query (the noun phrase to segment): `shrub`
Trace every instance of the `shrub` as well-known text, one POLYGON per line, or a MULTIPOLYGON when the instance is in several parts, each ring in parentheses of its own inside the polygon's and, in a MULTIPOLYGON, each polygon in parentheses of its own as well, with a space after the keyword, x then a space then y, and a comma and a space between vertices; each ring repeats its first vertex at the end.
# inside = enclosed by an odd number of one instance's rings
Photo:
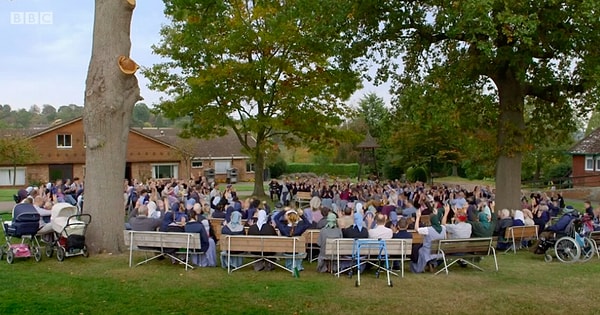
POLYGON ((278 157, 276 161, 272 164, 268 166, 269 171, 272 178, 277 178, 284 174, 287 170, 287 164, 283 158, 279 157, 278 157))
POLYGON ((406 172, 406 179, 411 182, 421 181, 422 182, 427 182, 428 178, 427 171, 424 167, 420 166, 416 166, 418 167, 409 167, 406 172))

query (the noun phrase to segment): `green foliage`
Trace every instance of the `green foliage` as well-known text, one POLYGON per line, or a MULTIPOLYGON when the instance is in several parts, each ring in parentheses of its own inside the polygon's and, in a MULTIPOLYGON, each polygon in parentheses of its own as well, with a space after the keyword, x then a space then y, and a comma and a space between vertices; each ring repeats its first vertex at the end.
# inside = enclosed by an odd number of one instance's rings
POLYGON ((383 165, 383 174, 384 178, 392 180, 399 179, 402 177, 403 172, 403 168, 400 167, 389 162, 391 161, 387 160, 383 165))
POLYGON ((272 178, 277 178, 286 173, 287 169, 287 164, 285 160, 280 156, 278 156, 275 161, 275 162, 271 164, 268 166, 270 174, 272 178))
MULTIPOLYGON (((35 162, 39 159, 39 154, 27 137, 14 137, 4 137, 0 138, 0 163, 10 165, 15 169, 12 174, 16 174, 16 168, 18 166, 29 164, 35 162)), ((15 185, 16 177, 13 175, 13 185, 15 185)))
POLYGON ((595 130, 600 127, 600 112, 597 111, 599 110, 594 110, 588 122, 585 130, 585 134, 586 136, 588 135, 595 130))
MULTIPOLYGON (((403 125, 403 135, 417 127, 434 131, 414 140, 400 150, 410 150, 418 145, 418 152, 434 155, 438 149, 468 152, 465 156, 476 157, 484 153, 496 160, 497 196, 503 206, 518 206, 518 184, 522 152, 531 152, 533 143, 540 143, 539 138, 551 139, 560 134, 564 136, 573 130, 575 117, 587 114, 596 105, 599 93, 599 80, 600 55, 597 48, 600 44, 600 21, 597 17, 600 7, 599 1, 487 1, 471 0, 444 2, 427 0, 421 1, 392 0, 357 3, 355 15, 363 27, 352 36, 357 47, 369 47, 369 59, 380 64, 377 81, 391 80, 402 109, 400 113, 409 119, 396 119, 403 125), (463 133, 463 118, 465 114, 472 118, 466 121, 482 132, 495 133, 492 146, 484 145, 488 152, 477 150, 476 141, 456 141, 439 134, 450 125, 458 123, 456 132, 463 138, 471 135, 463 133), (424 117, 432 117, 432 124, 412 124, 414 110, 403 110, 420 99, 426 99, 419 106, 424 117), (436 112, 445 112, 457 105, 455 115, 448 116, 446 122, 436 120, 436 112), (489 107, 486 98, 494 105, 489 107)), ((471 160, 470 165, 478 165, 481 161, 471 160)))
POLYGON ((358 164, 328 164, 306 163, 287 163, 286 173, 290 174, 295 173, 313 173, 317 175, 323 175, 325 174, 335 176, 355 177, 358 175, 358 171, 359 167, 358 164))
POLYGON ((411 182, 421 181, 422 182, 427 182, 428 178, 428 171, 422 166, 416 166, 414 167, 409 167, 406 171, 406 179, 411 182))
POLYGON ((329 0, 315 3, 297 0, 284 2, 239 0, 199 1, 167 0, 165 14, 173 21, 161 29, 161 42, 153 47, 155 53, 171 61, 155 65, 144 73, 151 82, 150 87, 168 94, 171 98, 158 106, 158 110, 171 119, 190 117, 183 127, 184 134, 205 138, 224 134, 229 129, 236 133, 241 143, 256 163, 256 182, 261 181, 263 162, 275 139, 282 141, 287 147, 303 143, 313 149, 335 144, 341 136, 338 128, 345 112, 344 102, 360 85, 357 71, 351 65, 352 58, 346 42, 340 38, 340 32, 347 27, 351 3, 329 0))
POLYGON ((558 164, 552 165, 546 169, 544 173, 546 178, 550 180, 550 179, 563 178, 569 175, 572 170, 572 164, 570 163, 562 163, 558 164))

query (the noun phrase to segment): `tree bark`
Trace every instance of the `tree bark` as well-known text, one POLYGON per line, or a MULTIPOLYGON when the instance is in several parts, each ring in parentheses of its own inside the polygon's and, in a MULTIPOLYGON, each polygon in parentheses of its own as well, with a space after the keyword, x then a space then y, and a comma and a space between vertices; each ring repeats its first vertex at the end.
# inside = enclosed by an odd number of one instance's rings
POLYGON ((524 95, 518 81, 515 76, 510 70, 507 70, 495 79, 499 95, 499 113, 497 141, 498 147, 498 153, 496 169, 496 209, 520 209, 522 152, 524 139, 523 135, 524 129, 524 95))
POLYGON ((257 143, 255 151, 255 173, 254 180, 253 196, 261 198, 267 197, 264 190, 264 168, 265 154, 262 150, 261 146, 257 143))
POLYGON ((127 141, 130 121, 134 105, 141 98, 136 76, 121 72, 118 64, 119 56, 129 56, 131 44, 130 39, 130 30, 133 8, 126 0, 96 0, 92 53, 87 75, 83 119, 86 143, 85 198, 84 212, 90 213, 93 219, 87 232, 86 243, 91 253, 109 252, 114 253, 122 250, 124 222, 123 192, 121 183, 124 177, 127 141))

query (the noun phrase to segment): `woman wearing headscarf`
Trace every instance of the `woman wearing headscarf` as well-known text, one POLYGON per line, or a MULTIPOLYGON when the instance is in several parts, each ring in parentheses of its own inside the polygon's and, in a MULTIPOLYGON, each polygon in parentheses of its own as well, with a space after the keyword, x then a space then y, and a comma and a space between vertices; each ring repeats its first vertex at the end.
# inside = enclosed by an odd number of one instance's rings
MULTIPOLYGON (((276 230, 272 225, 268 223, 268 217, 266 211, 262 209, 258 211, 258 215, 255 224, 251 225, 248 230, 248 235, 276 236, 277 234, 276 230)), ((254 263, 254 270, 259 271, 264 270, 269 271, 274 269, 274 267, 269 261, 262 260, 254 263)), ((264 253, 267 256, 275 254, 273 253, 264 253)), ((255 254, 261 254, 259 253, 252 253, 255 254)))
POLYGON ((519 210, 513 210, 513 225, 511 226, 524 226, 525 224, 525 219, 523 211, 519 210))
POLYGON ((200 260, 199 265, 202 267, 216 267, 217 263, 216 262, 217 258, 216 251, 216 242, 214 232, 211 227, 209 222, 207 218, 202 218, 200 222, 203 226, 209 243, 208 249, 204 251, 204 253, 200 255, 200 260))
POLYGON ((336 214, 331 210, 326 217, 327 222, 324 228, 321 229, 319 236, 318 243, 320 250, 318 258, 317 272, 326 272, 330 271, 329 264, 326 255, 325 256, 327 239, 335 239, 342 238, 342 232, 337 225, 337 218, 336 214))
MULTIPOLYGON (((231 219, 226 225, 222 227, 221 235, 244 235, 244 227, 241 222, 242 213, 235 211, 231 213, 231 219)), ((229 266, 232 268, 237 268, 243 264, 243 257, 237 256, 229 257, 229 266)), ((227 265, 228 259, 226 251, 221 251, 221 266, 225 269, 227 269, 227 265)), ((232 254, 239 254, 239 252, 232 252, 232 254)))
MULTIPOLYGON (((193 210, 188 217, 190 217, 189 221, 185 224, 185 232, 190 233, 198 233, 200 239, 201 247, 200 251, 203 252, 207 251, 209 247, 209 239, 208 234, 205 229, 205 228, 201 222, 197 221, 197 215, 193 210)), ((196 265, 200 265, 200 258, 201 254, 191 254, 191 259, 192 263, 196 265)))
POLYGON ((368 229, 364 225, 363 216, 360 212, 355 212, 353 216, 354 220, 354 224, 342 230, 343 238, 351 238, 355 239, 364 238, 368 238, 368 229))
POLYGON ((420 208, 416 213, 415 227, 420 235, 423 235, 423 242, 421 248, 419 248, 418 253, 417 261, 411 261, 410 268, 413 273, 422 273, 425 269, 426 265, 430 267, 430 271, 433 271, 437 263, 436 260, 440 258, 438 254, 431 254, 431 247, 434 241, 446 238, 446 229, 441 224, 437 209, 434 209, 432 214, 430 216, 430 222, 431 226, 425 227, 418 227, 420 222, 421 214, 420 208))

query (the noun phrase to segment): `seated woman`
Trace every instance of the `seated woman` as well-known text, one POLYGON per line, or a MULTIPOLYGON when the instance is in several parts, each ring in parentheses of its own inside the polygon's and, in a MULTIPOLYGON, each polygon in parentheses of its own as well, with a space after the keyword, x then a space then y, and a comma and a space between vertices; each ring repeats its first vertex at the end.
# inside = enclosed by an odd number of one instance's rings
MULTIPOLYGON (((189 220, 185 226, 185 232, 192 233, 198 233, 200 239, 201 247, 200 251, 205 252, 209 249, 209 239, 208 234, 204 226, 201 222, 197 221, 197 216, 196 212, 192 211, 189 216, 189 220)), ((191 257, 192 264, 201 265, 201 254, 192 254, 191 257)))
MULTIPOLYGON (((511 245, 505 238, 506 229, 513 226, 513 219, 510 215, 510 211, 507 209, 502 209, 499 214, 499 220, 496 226, 494 235, 498 236, 498 240, 497 249, 504 250, 510 247, 511 245)), ((521 225, 523 224, 521 220, 521 225)))
POLYGON ((217 263, 216 246, 216 236, 212 228, 208 219, 197 217, 202 220, 199 222, 201 222, 207 234, 209 245, 208 249, 202 254, 200 256, 200 266, 205 267, 216 267, 217 263))
MULTIPOLYGON (((446 231, 445 227, 441 225, 437 209, 433 209, 433 212, 430 216, 430 222, 431 226, 417 228, 417 232, 421 235, 423 235, 423 242, 421 248, 419 248, 418 253, 417 261, 411 261, 410 268, 413 273, 420 273, 424 272, 426 266, 429 267, 429 271, 433 271, 437 264, 437 259, 440 258, 438 254, 431 254, 431 247, 434 241, 446 238, 446 231)), ((416 213, 415 227, 419 226, 421 215, 420 208, 416 213)))
MULTIPOLYGON (((255 224, 251 225, 248 230, 248 235, 278 236, 275 229, 272 224, 267 223, 271 220, 268 220, 266 211, 262 209, 258 211, 258 215, 255 224)), ((254 263, 254 271, 260 271, 264 270, 266 271, 270 271, 274 269, 272 263, 262 260, 254 263)), ((263 253, 266 255, 272 255, 275 253, 263 253)), ((252 253, 255 254, 261 254, 259 253, 252 253)))
POLYGON ((342 233, 341 229, 337 225, 337 216, 332 211, 327 214, 326 219, 327 222, 324 228, 322 228, 319 235, 318 244, 320 249, 318 259, 317 272, 329 272, 330 270, 326 255, 325 256, 327 239, 333 239, 342 238, 342 233))
MULTIPOLYGON (((311 224, 304 215, 300 215, 293 209, 288 208, 284 211, 280 211, 275 217, 274 220, 277 227, 281 235, 290 237, 302 235, 310 226, 311 224)), ((302 258, 298 258, 293 261, 293 259, 286 259, 286 268, 291 269, 295 266, 299 272, 303 270, 302 262, 302 258)))
MULTIPOLYGON (((241 218, 242 216, 240 212, 234 211, 231 215, 231 220, 222 227, 221 235, 245 235, 244 227, 241 223, 241 218)), ((243 264, 243 257, 235 256, 227 258, 227 251, 221 251, 221 265, 223 269, 228 269, 227 262, 229 258, 229 266, 232 268, 237 268, 243 264)), ((239 254, 239 252, 232 252, 232 254, 239 254)))
POLYGON ((351 238, 355 239, 364 238, 368 238, 368 230, 364 224, 364 219, 362 213, 356 211, 353 216, 354 220, 354 224, 342 230, 343 238, 351 238))
POLYGON ((523 211, 519 210, 512 210, 513 224, 512 226, 525 226, 525 216, 523 211))

